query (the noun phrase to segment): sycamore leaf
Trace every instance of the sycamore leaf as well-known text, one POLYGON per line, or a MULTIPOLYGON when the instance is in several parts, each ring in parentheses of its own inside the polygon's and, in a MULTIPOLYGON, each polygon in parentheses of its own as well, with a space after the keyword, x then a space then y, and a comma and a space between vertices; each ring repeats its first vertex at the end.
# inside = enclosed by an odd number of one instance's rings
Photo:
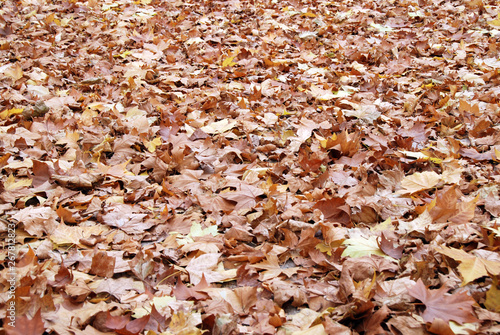
POLYGON ((19 63, 20 62, 17 62, 13 64, 9 64, 0 68, 0 72, 2 72, 5 77, 11 78, 14 82, 22 78, 23 76, 23 72, 22 68, 19 63))
POLYGON ((383 26, 379 24, 373 23, 371 23, 370 26, 381 32, 391 32, 394 30, 391 27, 383 26))
POLYGON ((500 27, 500 14, 499 12, 497 19, 489 21, 488 22, 489 25, 496 27, 500 27))
POLYGON ((237 211, 241 209, 248 209, 254 207, 257 203, 257 197, 265 193, 262 190, 258 188, 248 184, 241 184, 240 190, 232 192, 221 193, 221 197, 227 200, 233 201, 237 203, 234 209, 237 211))
POLYGON ((11 323, 7 322, 8 318, 9 317, 5 318, 5 322, 4 327, 7 335, 40 335, 44 333, 45 329, 44 323, 41 314, 41 307, 31 319, 27 315, 17 316, 16 321, 11 323))
POLYGON ((177 240, 177 243, 182 246, 194 242, 193 238, 198 237, 199 237, 211 234, 212 236, 216 236, 218 235, 217 226, 215 225, 210 226, 206 228, 202 228, 202 227, 201 223, 193 222, 188 235, 179 237, 177 240))
POLYGON ((336 97, 335 96, 330 90, 325 90, 313 84, 312 84, 310 88, 310 91, 311 95, 319 100, 330 100, 336 97))
POLYGON ((149 152, 153 152, 155 151, 157 147, 162 145, 162 141, 160 136, 159 136, 154 139, 145 143, 145 145, 149 152))
POLYGON ((422 213, 415 219, 411 221, 407 222, 400 222, 398 226, 398 233, 407 233, 414 232, 424 233, 426 229, 432 225, 433 220, 427 209, 422 213))
POLYGON ((6 119, 10 117, 11 115, 15 115, 22 114, 22 113, 24 109, 20 108, 14 108, 6 110, 5 110, 0 113, 0 119, 6 119))
POLYGON ((294 335, 326 335, 328 334, 325 330, 324 326, 321 324, 317 324, 319 325, 312 326, 312 327, 305 330, 295 331, 291 334, 294 335))
POLYGON ((27 187, 31 186, 32 182, 32 179, 20 179, 16 181, 13 175, 11 174, 4 183, 4 186, 7 191, 12 190, 23 187, 27 187))
POLYGON ((392 259, 383 252, 380 248, 376 236, 373 235, 368 238, 360 237, 351 238, 344 241, 343 244, 348 246, 342 253, 342 257, 360 257, 367 256, 372 254, 392 259))
POLYGON ((192 259, 189 263, 186 268, 190 276, 190 282, 195 285, 199 283, 204 275, 208 283, 224 281, 230 279, 234 279, 236 276, 236 269, 229 270, 225 270, 222 265, 222 263, 219 264, 220 253, 208 253, 192 259))
POLYGON ((133 315, 131 315, 135 318, 138 318, 151 314, 153 304, 157 310, 160 310, 176 302, 176 298, 174 297, 169 296, 159 297, 155 296, 154 298, 145 305, 140 307, 135 308, 133 311, 133 315))
POLYGON ((237 123, 238 122, 232 121, 230 123, 228 119, 222 119, 224 120, 213 122, 211 123, 206 126, 200 128, 202 131, 208 134, 218 134, 223 133, 235 127, 237 123))
POLYGON ((498 313, 500 312, 500 290, 498 286, 498 280, 495 278, 492 283, 490 288, 486 293, 486 300, 484 303, 485 307, 489 310, 498 313))
POLYGON ((444 246, 436 249, 436 251, 456 260, 462 263, 457 267, 460 273, 464 280, 462 285, 466 285, 468 283, 484 276, 488 276, 488 274, 495 275, 500 275, 500 262, 489 260, 471 255, 462 250, 458 249, 450 248, 444 246))
POLYGON ((278 257, 273 254, 267 254, 266 259, 259 263, 251 265, 253 267, 258 269, 262 269, 267 270, 261 273, 259 277, 261 281, 265 281, 277 277, 283 273, 288 277, 290 277, 300 269, 298 267, 282 268, 279 263, 278 257))
POLYGON ((462 324, 466 322, 473 322, 477 321, 476 317, 474 316, 472 306, 477 302, 470 296, 464 292, 455 293, 450 295, 446 293, 448 289, 446 286, 433 290, 427 289, 421 279, 419 279, 416 284, 416 285, 409 289, 408 293, 415 298, 419 300, 426 306, 422 316, 425 322, 432 322, 436 319, 441 319, 445 321, 454 321, 462 324))
POLYGON ((409 176, 404 177, 401 183, 402 189, 397 192, 399 194, 404 194, 413 193, 432 188, 436 186, 441 179, 440 175, 435 172, 431 171, 420 172, 422 173, 417 172, 409 176))

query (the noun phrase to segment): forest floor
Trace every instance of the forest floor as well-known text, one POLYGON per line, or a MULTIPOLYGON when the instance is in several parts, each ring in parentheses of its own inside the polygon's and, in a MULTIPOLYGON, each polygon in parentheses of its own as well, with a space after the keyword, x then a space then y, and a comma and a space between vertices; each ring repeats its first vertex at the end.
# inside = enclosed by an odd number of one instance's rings
POLYGON ((0 317, 5 335, 202 334, 500 334, 500 9, 495 0, 237 1, 92 0, 88 1, 8 0, 0 2, 0 227, 3 249, 0 259, 0 317))

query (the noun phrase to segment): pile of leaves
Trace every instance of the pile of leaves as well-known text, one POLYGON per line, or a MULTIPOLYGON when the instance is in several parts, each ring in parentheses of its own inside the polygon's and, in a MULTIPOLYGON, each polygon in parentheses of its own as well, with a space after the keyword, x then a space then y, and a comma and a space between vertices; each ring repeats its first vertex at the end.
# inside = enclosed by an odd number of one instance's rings
POLYGON ((500 8, 495 0, 312 1, 54 0, 5 0, 0 3, 0 205, 2 242, 8 238, 8 225, 16 224, 16 327, 5 320, 10 288, 7 248, 3 250, 0 263, 0 314, 6 334, 239 334, 494 334, 500 332, 500 195, 500 41, 500 8))

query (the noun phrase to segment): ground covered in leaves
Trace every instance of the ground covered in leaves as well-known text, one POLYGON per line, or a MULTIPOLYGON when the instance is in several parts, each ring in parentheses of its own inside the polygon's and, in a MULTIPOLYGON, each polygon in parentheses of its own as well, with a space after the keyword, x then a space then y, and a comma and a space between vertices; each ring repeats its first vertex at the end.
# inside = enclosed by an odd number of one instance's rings
POLYGON ((492 334, 500 332, 500 228, 499 166, 500 158, 500 9, 496 0, 416 1, 161 1, 157 0, 85 1, 7 0, 0 3, 0 153, 1 183, 0 206, 2 239, 0 313, 5 334, 116 334, 492 334), (9 322, 7 307, 15 304, 15 325, 9 322))

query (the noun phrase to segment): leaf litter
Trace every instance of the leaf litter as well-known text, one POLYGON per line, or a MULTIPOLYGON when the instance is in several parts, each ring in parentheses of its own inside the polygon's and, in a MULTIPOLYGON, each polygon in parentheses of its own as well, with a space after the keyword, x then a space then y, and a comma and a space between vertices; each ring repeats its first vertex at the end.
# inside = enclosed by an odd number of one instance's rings
POLYGON ((500 332, 499 284, 500 264, 499 202, 500 112, 499 5, 494 1, 288 1, 110 1, 6 0, 0 6, 0 169, 0 232, 6 242, 15 226, 16 255, 3 246, 0 273, 3 284, 0 316, 5 334, 250 334, 495 334, 500 332), (16 296, 11 298, 8 290, 9 262, 16 262, 16 296), (15 301, 17 325, 9 325, 5 308, 15 301))

